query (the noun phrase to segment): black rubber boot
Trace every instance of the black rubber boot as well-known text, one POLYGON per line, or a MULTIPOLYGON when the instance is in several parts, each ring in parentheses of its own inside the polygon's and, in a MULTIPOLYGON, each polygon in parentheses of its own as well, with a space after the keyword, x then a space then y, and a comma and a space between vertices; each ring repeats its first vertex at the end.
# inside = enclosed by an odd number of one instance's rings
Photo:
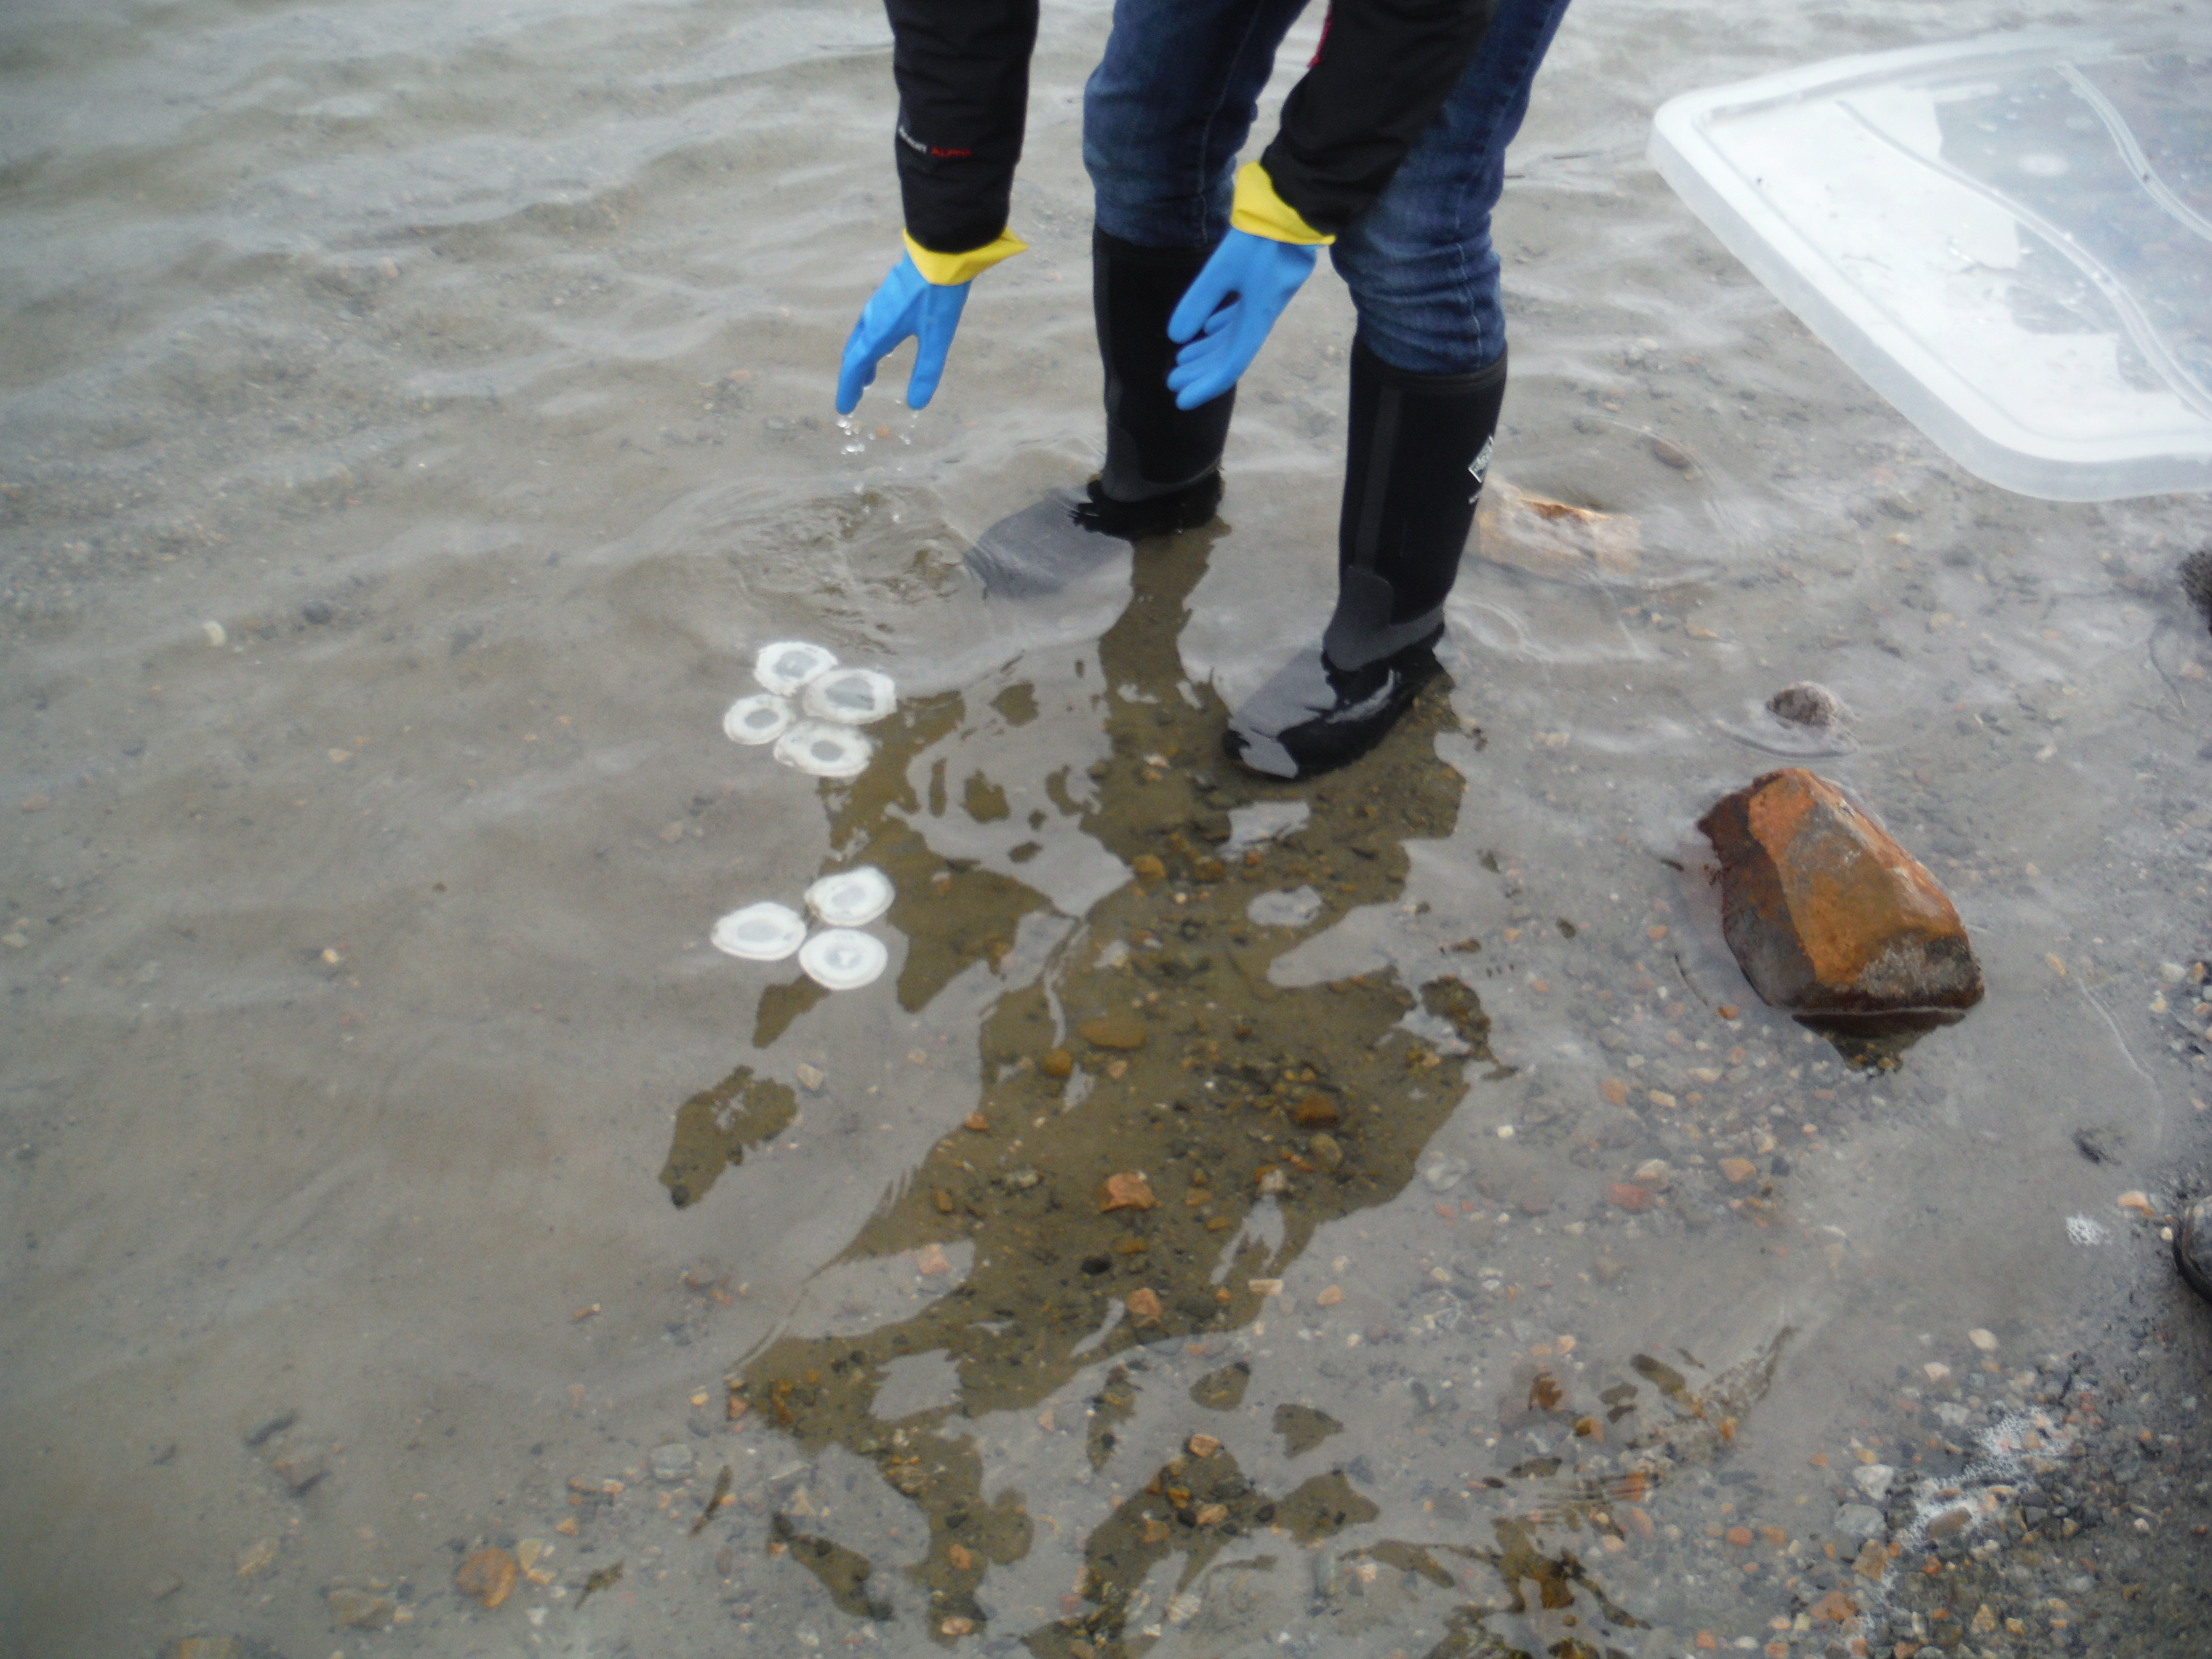
POLYGON ((2201 1295, 2212 1300, 2212 1197, 2200 1198, 2183 1208, 2175 1225, 2172 1248, 2177 1267, 2186 1282, 2201 1295))
POLYGON ((1093 310, 1104 374, 1107 455, 1091 497, 1103 516, 1151 506, 1155 520, 1165 514, 1177 530, 1206 523, 1219 496, 1219 465, 1234 406, 1234 388, 1194 410, 1179 410, 1165 382, 1178 349, 1166 332, 1173 311, 1210 256, 1212 249, 1161 249, 1139 246, 1093 228, 1093 310))
POLYGON ((1340 530, 1340 590, 1336 608, 1319 645, 1302 653, 1231 716, 1224 739, 1230 754, 1252 770, 1282 778, 1305 778, 1345 764, 1375 747, 1438 667, 1431 649, 1443 630, 1443 606, 1454 582, 1487 467, 1508 373, 1504 354, 1483 370, 1463 375, 1421 375, 1392 368, 1356 341, 1352 362, 1350 434, 1340 530))
POLYGON ((1093 228, 1094 308, 1104 377, 1107 453, 1104 465, 1082 492, 1063 491, 990 527, 967 559, 992 592, 1011 597, 1059 591, 1097 565, 1104 551, 1099 536, 1131 542, 1196 528, 1213 520, 1221 497, 1220 460, 1234 404, 1234 389, 1193 410, 1178 410, 1165 383, 1177 349, 1167 337, 1168 319, 1212 250, 1146 248, 1093 228))

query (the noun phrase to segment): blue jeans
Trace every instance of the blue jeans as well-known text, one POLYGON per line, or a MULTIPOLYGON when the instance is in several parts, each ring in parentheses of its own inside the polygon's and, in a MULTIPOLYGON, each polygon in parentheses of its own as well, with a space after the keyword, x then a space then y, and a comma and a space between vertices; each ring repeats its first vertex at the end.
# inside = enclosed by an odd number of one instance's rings
MULTIPOLYGON (((1525 116, 1530 86, 1569 0, 1501 0, 1475 58, 1382 196, 1331 246, 1332 258, 1358 309, 1361 338, 1388 365, 1417 374, 1468 374, 1493 363, 1506 344, 1498 259, 1490 235, 1491 214, 1503 190, 1504 153, 1525 116)), ((1234 173, 1282 39, 1306 0, 1117 0, 1105 56, 1085 88, 1085 160, 1095 188, 1097 223, 1109 234, 1145 246, 1208 248, 1228 230, 1234 173)))

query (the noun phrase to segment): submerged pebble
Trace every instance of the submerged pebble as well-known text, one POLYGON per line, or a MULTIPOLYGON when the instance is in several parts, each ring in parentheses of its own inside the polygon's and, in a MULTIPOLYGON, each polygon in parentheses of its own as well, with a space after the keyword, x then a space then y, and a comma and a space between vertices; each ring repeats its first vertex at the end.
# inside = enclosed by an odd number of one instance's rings
POLYGON ((863 866, 822 877, 809 887, 805 896, 808 907, 826 926, 851 929, 862 927, 884 915, 896 896, 891 881, 873 866, 863 866))
POLYGON ((774 693, 763 692, 748 696, 734 702, 725 714, 723 723, 724 733, 734 742, 751 745, 767 744, 781 736, 793 723, 797 715, 788 700, 774 693))
POLYGON ((878 671, 863 668, 843 668, 823 673, 805 685, 803 701, 805 714, 816 719, 849 726, 869 725, 887 717, 896 708, 896 686, 890 677, 878 671))
POLYGON ((829 928, 813 934, 799 950, 799 965, 807 975, 826 988, 836 990, 860 988, 878 979, 887 966, 888 952, 882 942, 871 935, 846 928, 829 928))
POLYGON ((1818 684, 1806 682, 1791 684, 1772 695, 1765 707, 1778 719, 1802 726, 1829 727, 1838 724, 1844 716, 1844 706, 1835 694, 1818 684))
POLYGON ((717 921, 709 939, 716 949, 745 960, 775 961, 786 958, 799 948, 806 933, 805 921, 787 906, 765 901, 731 913, 717 921))
POLYGON ((773 758, 812 776, 842 780, 857 775, 866 769, 874 752, 871 740, 848 726, 804 720, 790 728, 776 741, 773 758))
POLYGON ((755 678, 767 690, 787 696, 798 692, 811 682, 838 665, 836 657, 824 647, 805 641, 779 641, 763 647, 756 659, 755 678))

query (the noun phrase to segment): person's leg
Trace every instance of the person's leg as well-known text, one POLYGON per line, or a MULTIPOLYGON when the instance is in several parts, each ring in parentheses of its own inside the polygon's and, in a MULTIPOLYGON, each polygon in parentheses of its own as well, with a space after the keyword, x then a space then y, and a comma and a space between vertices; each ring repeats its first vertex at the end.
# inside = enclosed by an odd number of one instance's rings
POLYGON ((1246 765, 1276 776, 1304 776, 1346 763, 1374 746, 1437 667, 1431 651, 1472 524, 1504 391, 1505 334, 1489 217, 1503 187, 1504 151, 1525 116, 1530 85, 1568 0, 1503 0, 1472 65, 1377 202, 1337 239, 1331 256, 1351 290, 1360 320, 1352 355, 1346 484, 1340 518, 1340 595, 1321 648, 1304 653, 1231 718, 1226 745, 1246 765))
POLYGON ((1094 305, 1104 375, 1108 454, 1089 509, 1097 527, 1126 534, 1152 533, 1201 524, 1212 516, 1220 489, 1218 468, 1233 406, 1233 392, 1190 410, 1177 410, 1164 382, 1176 353, 1165 327, 1175 306, 1228 227, 1234 170, 1281 40, 1305 0, 1118 0, 1105 56, 1085 88, 1085 159, 1097 192, 1093 248, 1094 305))

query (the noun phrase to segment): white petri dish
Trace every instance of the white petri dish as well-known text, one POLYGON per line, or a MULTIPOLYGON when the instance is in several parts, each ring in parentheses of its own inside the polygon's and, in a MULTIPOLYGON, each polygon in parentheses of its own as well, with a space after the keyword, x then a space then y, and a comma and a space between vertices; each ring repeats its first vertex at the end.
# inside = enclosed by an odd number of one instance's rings
POLYGON ((821 877, 809 887, 805 896, 807 906, 825 925, 836 928, 857 928, 876 920, 888 910, 896 896, 892 882, 878 869, 869 865, 821 877))
POLYGON ((812 934, 799 950, 799 959, 801 969, 817 982, 832 990, 854 989, 868 985, 882 975, 889 961, 886 947, 872 935, 845 928, 828 928, 812 934))
POLYGON ((836 666, 838 659, 824 647, 806 641, 779 641, 763 647, 757 656, 754 678, 769 691, 788 696, 795 693, 811 681, 836 666))
POLYGON ((872 760, 875 747, 869 738, 848 726, 804 720, 791 727, 777 741, 773 753, 775 760, 817 777, 843 779, 858 775, 872 760))
POLYGON ((848 667, 828 672, 811 681, 805 688, 803 704, 805 714, 813 718, 852 726, 870 725, 890 714, 896 708, 896 684, 889 676, 874 670, 848 667))
POLYGON ((770 743, 782 735, 796 720, 796 712, 787 699, 774 693, 762 692, 742 697, 732 703, 724 716, 723 729, 728 738, 743 744, 755 745, 770 743))
POLYGON ((801 917, 789 908, 772 902, 761 902, 720 917, 709 938, 714 948, 743 959, 769 962, 783 960, 799 949, 806 936, 806 925, 801 917))

